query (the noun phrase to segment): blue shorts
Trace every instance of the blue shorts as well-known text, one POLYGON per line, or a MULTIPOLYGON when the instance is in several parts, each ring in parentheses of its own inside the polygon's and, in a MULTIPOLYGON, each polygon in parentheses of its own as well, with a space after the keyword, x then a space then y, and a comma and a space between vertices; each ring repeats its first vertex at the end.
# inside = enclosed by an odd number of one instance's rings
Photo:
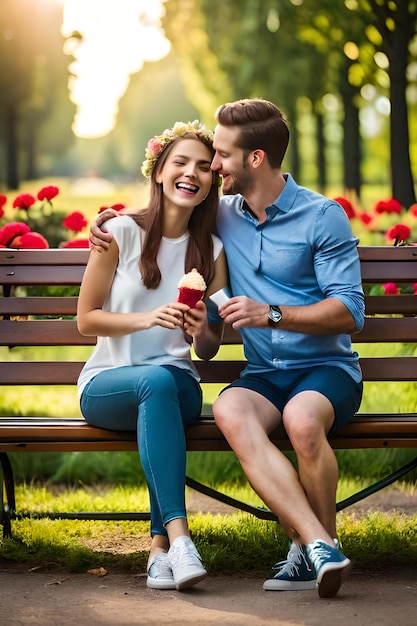
POLYGON ((335 417, 330 434, 351 420, 359 408, 362 399, 363 383, 357 383, 342 367, 332 366, 319 366, 312 368, 297 370, 276 371, 264 374, 245 374, 239 379, 231 383, 226 389, 233 387, 241 387, 255 391, 267 399, 282 413, 285 406, 288 401, 302 391, 312 390, 322 394, 330 401, 334 409, 335 417))

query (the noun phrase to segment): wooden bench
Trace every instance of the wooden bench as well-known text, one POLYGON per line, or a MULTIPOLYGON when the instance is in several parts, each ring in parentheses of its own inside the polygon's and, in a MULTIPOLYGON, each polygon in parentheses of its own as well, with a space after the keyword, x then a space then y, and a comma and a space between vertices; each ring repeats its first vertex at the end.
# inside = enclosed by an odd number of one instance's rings
MULTIPOLYGON (((0 362, 0 382, 1 386, 18 385, 24 389, 32 385, 75 385, 83 362, 57 359, 46 361, 15 360, 16 349, 25 346, 93 346, 95 339, 81 336, 78 332, 75 319, 78 289, 90 251, 79 249, 20 250, 0 249, 0 282, 3 292, 0 301, 0 345, 9 358, 0 362), (43 287, 73 286, 75 295, 49 295, 43 287)), ((26 511, 16 511, 14 478, 8 454, 12 452, 45 451, 136 451, 135 433, 115 432, 92 427, 79 417, 60 418, 51 416, 35 417, 22 416, 0 416, 0 454, 2 478, 1 483, 0 521, 5 536, 11 536, 11 520, 33 514, 26 511)), ((394 343, 415 344, 409 356, 390 356, 389 349, 382 355, 360 358, 365 381, 390 382, 410 381, 417 388, 417 295, 366 295, 366 322, 363 330, 352 337, 360 352, 360 344, 380 344, 388 347, 394 343)), ((411 412, 389 411, 370 414, 360 412, 351 422, 332 437, 331 442, 335 449, 364 448, 417 448, 417 412, 414 406, 411 412)), ((417 247, 359 247, 364 290, 368 293, 370 285, 387 282, 404 283, 417 283, 417 247)), ((211 415, 202 415, 198 424, 187 430, 187 448, 191 451, 216 451, 229 450, 227 443, 217 428, 211 415)), ((203 383, 227 383, 237 378, 245 363, 240 359, 232 360, 217 358, 209 362, 196 361, 203 383)), ((187 477, 187 485, 263 519, 277 519, 271 511, 239 502, 187 477)), ((48 513, 36 515, 72 519, 149 519, 149 512, 105 513, 80 512, 76 513, 48 513)), ((340 510, 393 482, 417 466, 417 459, 337 505, 340 510)), ((291 446, 283 429, 277 429, 270 437, 280 449, 289 450, 291 446)), ((240 335, 227 327, 224 344, 240 343, 240 335)))

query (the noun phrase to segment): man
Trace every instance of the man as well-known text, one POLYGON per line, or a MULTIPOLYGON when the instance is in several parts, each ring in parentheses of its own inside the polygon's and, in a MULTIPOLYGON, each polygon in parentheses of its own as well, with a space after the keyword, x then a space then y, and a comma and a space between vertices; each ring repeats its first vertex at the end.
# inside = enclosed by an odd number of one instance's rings
MULTIPOLYGON (((335 596, 352 564, 339 550, 336 529, 336 492, 338 476, 337 462, 327 438, 330 432, 350 420, 359 407, 362 393, 361 373, 357 354, 352 352, 350 334, 361 330, 364 318, 364 303, 357 247, 348 219, 339 204, 296 184, 291 175, 281 173, 281 166, 289 141, 288 125, 283 115, 273 103, 260 99, 249 99, 222 105, 217 111, 212 168, 223 176, 223 196, 220 201, 217 226, 227 257, 232 298, 218 310, 221 317, 241 332, 247 364, 239 379, 226 388, 212 406, 215 419, 238 458, 253 488, 276 515, 291 541, 287 559, 278 564, 278 573, 263 584, 265 590, 293 590, 318 588, 320 597, 335 596), (297 457, 297 471, 281 451, 271 444, 268 434, 282 421, 297 457)), ((93 226, 91 242, 97 244, 107 236, 93 226)), ((103 217, 98 216, 96 224, 102 223, 103 217)))

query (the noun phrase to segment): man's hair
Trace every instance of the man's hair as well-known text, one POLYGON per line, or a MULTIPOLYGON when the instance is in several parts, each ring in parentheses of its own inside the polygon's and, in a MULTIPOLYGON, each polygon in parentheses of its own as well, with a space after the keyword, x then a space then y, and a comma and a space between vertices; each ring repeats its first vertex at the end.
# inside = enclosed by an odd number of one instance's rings
POLYGON ((240 132, 237 145, 248 153, 257 149, 264 150, 272 168, 280 168, 289 143, 289 125, 284 115, 272 102, 259 98, 244 99, 221 105, 215 113, 216 122, 223 126, 237 126, 240 132))

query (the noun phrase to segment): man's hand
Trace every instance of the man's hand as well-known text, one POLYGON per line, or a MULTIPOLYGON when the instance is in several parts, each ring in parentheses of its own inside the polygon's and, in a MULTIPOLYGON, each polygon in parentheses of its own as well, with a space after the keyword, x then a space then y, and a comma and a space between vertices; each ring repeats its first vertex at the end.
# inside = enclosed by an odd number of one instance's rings
POLYGON ((241 327, 268 327, 268 321, 269 305, 257 302, 245 296, 239 296, 231 298, 224 306, 219 308, 219 314, 226 324, 231 324, 233 328, 237 329, 241 327))
POLYGON ((184 329, 187 334, 193 337, 199 336, 207 327, 207 310, 204 302, 200 300, 196 303, 195 308, 191 309, 189 308, 184 314, 184 329))
POLYGON ((112 235, 109 233, 101 229, 100 226, 110 219, 120 215, 120 213, 113 209, 109 208, 96 216, 90 225, 89 242, 90 249, 93 249, 100 253, 108 250, 110 241, 112 240, 112 235))

